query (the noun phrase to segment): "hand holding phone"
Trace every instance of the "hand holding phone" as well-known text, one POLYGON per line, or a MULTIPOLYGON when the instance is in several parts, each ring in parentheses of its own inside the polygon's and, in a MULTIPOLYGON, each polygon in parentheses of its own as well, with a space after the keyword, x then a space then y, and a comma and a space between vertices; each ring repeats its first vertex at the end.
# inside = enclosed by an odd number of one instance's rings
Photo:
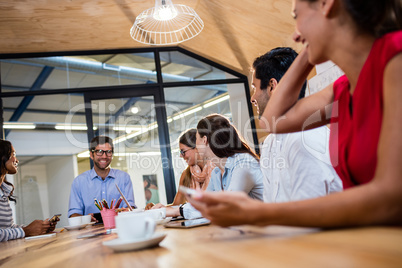
POLYGON ((59 217, 62 215, 60 214, 56 214, 52 216, 53 217, 49 219, 49 222, 53 223, 59 220, 59 217))
POLYGON ((190 197, 192 197, 196 192, 196 190, 186 187, 182 185, 179 186, 179 191, 184 194, 190 197))

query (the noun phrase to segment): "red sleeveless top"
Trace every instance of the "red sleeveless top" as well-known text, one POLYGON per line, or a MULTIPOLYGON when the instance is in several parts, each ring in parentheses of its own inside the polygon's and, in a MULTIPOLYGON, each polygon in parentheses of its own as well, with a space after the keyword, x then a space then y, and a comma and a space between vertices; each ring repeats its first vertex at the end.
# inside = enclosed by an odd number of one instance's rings
POLYGON ((402 52, 402 31, 396 31, 385 35, 375 41, 368 57, 360 73, 354 93, 351 95, 349 91, 349 81, 345 75, 336 80, 333 86, 334 94, 334 102, 332 110, 330 142, 329 147, 331 160, 332 164, 339 176, 342 180, 344 189, 369 182, 373 179, 375 173, 377 161, 377 148, 381 129, 383 113, 383 77, 386 65, 395 55, 402 52))

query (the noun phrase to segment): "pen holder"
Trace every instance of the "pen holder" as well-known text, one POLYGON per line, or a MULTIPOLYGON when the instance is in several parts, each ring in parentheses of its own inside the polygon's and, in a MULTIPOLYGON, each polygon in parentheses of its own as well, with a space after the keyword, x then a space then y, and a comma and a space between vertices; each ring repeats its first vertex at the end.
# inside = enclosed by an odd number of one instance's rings
POLYGON ((116 213, 114 209, 105 209, 105 208, 101 210, 101 214, 105 230, 110 229, 116 228, 115 227, 115 216, 117 216, 117 211, 116 213))

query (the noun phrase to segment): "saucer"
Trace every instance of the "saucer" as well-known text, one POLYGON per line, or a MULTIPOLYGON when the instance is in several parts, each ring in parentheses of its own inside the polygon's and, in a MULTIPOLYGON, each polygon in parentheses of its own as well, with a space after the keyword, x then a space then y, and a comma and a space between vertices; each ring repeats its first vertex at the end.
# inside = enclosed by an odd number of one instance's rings
POLYGON ((172 218, 173 217, 167 217, 163 219, 161 219, 156 221, 156 224, 161 225, 162 225, 169 222, 172 218))
POLYGON ((108 247, 117 252, 129 251, 134 250, 138 250, 153 247, 158 245, 166 236, 166 234, 162 233, 154 233, 150 238, 137 240, 130 242, 122 241, 118 238, 113 240, 105 241, 103 243, 104 246, 108 247))
POLYGON ((85 228, 88 224, 79 224, 81 225, 69 226, 64 226, 64 228, 70 231, 71 230, 77 230, 85 228))

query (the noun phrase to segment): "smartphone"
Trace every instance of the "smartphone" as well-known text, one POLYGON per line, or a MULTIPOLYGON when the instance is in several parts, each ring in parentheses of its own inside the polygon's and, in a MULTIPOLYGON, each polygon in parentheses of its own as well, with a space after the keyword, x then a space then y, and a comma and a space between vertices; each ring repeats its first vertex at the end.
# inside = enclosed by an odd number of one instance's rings
POLYGON ((61 214, 56 214, 52 216, 53 217, 49 219, 49 222, 54 222, 58 219, 60 218, 61 214))
POLYGON ((103 219, 102 218, 101 213, 94 213, 93 215, 94 217, 97 221, 96 225, 97 224, 103 223, 103 219))
POLYGON ((210 221, 208 219, 204 218, 198 218, 200 219, 188 220, 180 222, 170 222, 164 225, 164 227, 171 228, 191 228, 200 226, 209 225, 210 223, 210 221))
POLYGON ((179 191, 186 195, 188 195, 190 197, 196 193, 196 190, 194 189, 189 188, 182 185, 179 186, 179 191))

